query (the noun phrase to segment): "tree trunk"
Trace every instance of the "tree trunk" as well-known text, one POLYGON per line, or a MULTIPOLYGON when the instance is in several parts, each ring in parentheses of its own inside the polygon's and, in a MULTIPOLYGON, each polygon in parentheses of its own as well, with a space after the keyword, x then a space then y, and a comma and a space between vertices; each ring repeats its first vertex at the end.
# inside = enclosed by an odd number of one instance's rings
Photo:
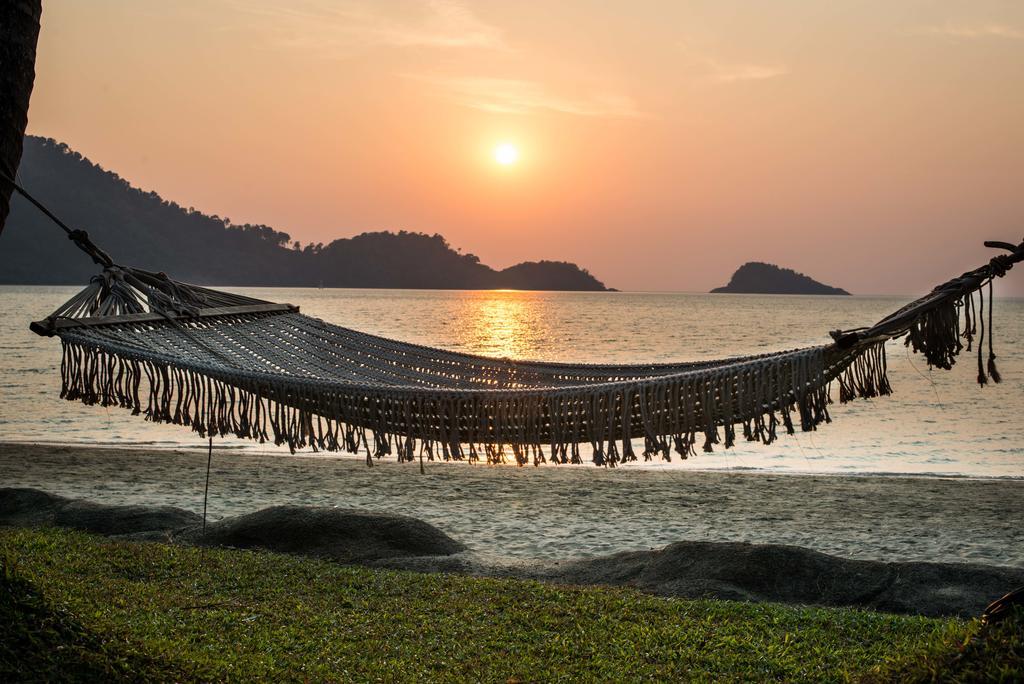
MULTIPOLYGON (((15 178, 21 158, 29 104, 35 73, 34 68, 41 13, 41 0, 1 0, 0 5, 0 171, 9 178, 15 178)), ((10 211, 10 199, 13 188, 0 178, 0 234, 10 211)))

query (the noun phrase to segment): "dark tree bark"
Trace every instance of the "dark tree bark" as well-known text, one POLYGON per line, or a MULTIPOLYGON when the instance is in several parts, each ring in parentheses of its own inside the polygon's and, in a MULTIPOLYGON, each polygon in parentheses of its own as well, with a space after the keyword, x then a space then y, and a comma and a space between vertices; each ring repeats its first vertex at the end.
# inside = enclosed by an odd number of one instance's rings
MULTIPOLYGON (((0 169, 6 177, 14 178, 21 158, 29 104, 35 73, 34 69, 41 14, 41 0, 0 0, 0 169)), ((10 211, 10 199, 13 188, 0 178, 0 234, 10 211)))

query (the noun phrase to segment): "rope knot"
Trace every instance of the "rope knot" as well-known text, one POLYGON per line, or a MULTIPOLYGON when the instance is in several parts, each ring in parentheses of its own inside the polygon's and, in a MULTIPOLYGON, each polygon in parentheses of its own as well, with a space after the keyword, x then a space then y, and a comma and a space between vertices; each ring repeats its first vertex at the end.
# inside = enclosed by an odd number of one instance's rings
POLYGON ((80 229, 72 229, 67 232, 68 238, 91 257, 95 263, 105 268, 109 268, 115 264, 109 255, 95 245, 90 239, 87 231, 80 229))
POLYGON ((1001 254, 994 257, 990 260, 989 265, 990 272, 993 277, 1003 277, 1007 271, 1011 269, 1014 263, 1013 255, 1005 255, 1001 254))

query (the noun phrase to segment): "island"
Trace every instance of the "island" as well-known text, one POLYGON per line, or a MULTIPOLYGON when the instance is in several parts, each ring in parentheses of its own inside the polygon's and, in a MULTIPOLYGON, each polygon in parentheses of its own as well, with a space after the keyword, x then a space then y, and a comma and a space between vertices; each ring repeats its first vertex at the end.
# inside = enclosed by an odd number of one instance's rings
POLYGON ((825 295, 851 295, 846 290, 826 285, 793 270, 762 262, 748 262, 738 268, 727 285, 713 289, 711 293, 778 294, 825 295))
MULTIPOLYGON (((607 286, 582 267, 565 261, 529 261, 498 270, 481 262, 476 255, 452 247, 442 235, 402 230, 366 232, 324 243, 300 243, 285 232, 263 224, 239 224, 226 217, 208 214, 136 187, 117 174, 99 166, 64 143, 48 138, 26 136, 18 177, 22 184, 71 226, 88 230, 93 241, 107 250, 116 262, 165 273, 182 281, 219 286, 259 286, 442 289, 491 289, 605 291, 607 286)), ((20 196, 13 198, 0 252, 0 284, 39 285, 85 284, 96 274, 97 267, 71 244, 49 220, 20 196)))

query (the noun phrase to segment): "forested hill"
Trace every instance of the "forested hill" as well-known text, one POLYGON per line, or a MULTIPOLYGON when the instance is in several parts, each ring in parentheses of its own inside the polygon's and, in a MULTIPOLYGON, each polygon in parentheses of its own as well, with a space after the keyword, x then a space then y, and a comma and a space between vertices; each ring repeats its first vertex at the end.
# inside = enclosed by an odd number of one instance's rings
POLYGON ((733 275, 730 281, 726 286, 713 289, 712 293, 792 294, 827 295, 849 295, 850 293, 843 289, 823 284, 801 273, 774 265, 761 262, 748 262, 740 267, 733 275))
MULTIPOLYGON (((372 232, 319 245, 297 245, 288 234, 264 225, 235 225, 228 218, 207 215, 131 186, 128 181, 96 165, 61 142, 28 135, 18 176, 22 185, 74 228, 82 228, 119 263, 164 272, 179 280, 204 284, 237 285, 466 289, 514 288, 519 289, 604 290, 605 286, 588 272, 571 263, 544 261, 522 263, 499 272, 481 263, 477 257, 454 250, 442 236, 405 232, 372 232)), ((63 233, 20 196, 15 196, 7 225, 0 237, 0 284, 85 284, 98 268, 65 238, 63 233)))

